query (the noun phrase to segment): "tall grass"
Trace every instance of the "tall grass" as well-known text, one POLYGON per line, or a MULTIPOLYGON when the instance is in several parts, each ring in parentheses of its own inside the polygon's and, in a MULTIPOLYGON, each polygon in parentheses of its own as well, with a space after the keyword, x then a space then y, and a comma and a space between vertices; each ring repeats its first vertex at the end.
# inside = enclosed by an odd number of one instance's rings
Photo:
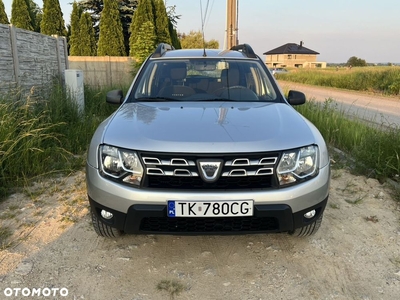
POLYGON ((333 101, 330 99, 323 103, 312 101, 307 102, 306 104, 295 108, 316 126, 324 137, 327 143, 348 153, 355 159, 355 166, 367 175, 374 176, 378 178, 390 177, 392 178, 400 174, 400 130, 396 127, 387 127, 372 125, 357 119, 350 119, 345 111, 339 110, 333 101))
POLYGON ((340 68, 337 70, 332 68, 320 69, 296 69, 284 74, 277 74, 277 79, 313 85, 332 87, 351 90, 375 92, 390 95, 400 95, 400 67, 396 66, 391 67, 353 67, 352 69, 340 68))
POLYGON ((12 188, 20 186, 36 177, 56 172, 71 171, 82 167, 84 161, 83 157, 95 129, 99 123, 112 113, 115 108, 105 103, 105 95, 107 90, 97 91, 85 87, 85 110, 83 114, 79 113, 76 104, 69 97, 62 86, 56 83, 46 94, 37 94, 32 91, 29 95, 23 96, 19 93, 0 96, 0 198, 4 197, 12 188))

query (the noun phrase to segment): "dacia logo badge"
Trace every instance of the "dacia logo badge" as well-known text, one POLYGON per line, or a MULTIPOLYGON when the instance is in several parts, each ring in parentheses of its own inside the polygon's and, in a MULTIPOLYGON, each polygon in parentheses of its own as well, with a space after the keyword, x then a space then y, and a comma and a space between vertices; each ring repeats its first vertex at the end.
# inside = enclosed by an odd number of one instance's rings
POLYGON ((197 161, 200 175, 203 180, 210 183, 214 182, 218 179, 220 174, 222 170, 222 165, 223 161, 220 159, 200 159, 197 161))

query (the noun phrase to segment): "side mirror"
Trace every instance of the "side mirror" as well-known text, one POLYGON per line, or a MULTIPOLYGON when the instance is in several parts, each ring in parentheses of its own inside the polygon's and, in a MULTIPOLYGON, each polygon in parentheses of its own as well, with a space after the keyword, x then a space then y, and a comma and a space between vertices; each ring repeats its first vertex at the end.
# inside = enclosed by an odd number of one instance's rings
POLYGON ((118 104, 118 105, 122 103, 123 101, 123 94, 122 90, 111 90, 113 91, 109 91, 106 96, 106 102, 112 104, 118 104))
POLYGON ((288 98, 287 99, 290 105, 301 105, 305 103, 306 102, 306 98, 304 93, 298 91, 292 90, 290 90, 288 94, 288 98))

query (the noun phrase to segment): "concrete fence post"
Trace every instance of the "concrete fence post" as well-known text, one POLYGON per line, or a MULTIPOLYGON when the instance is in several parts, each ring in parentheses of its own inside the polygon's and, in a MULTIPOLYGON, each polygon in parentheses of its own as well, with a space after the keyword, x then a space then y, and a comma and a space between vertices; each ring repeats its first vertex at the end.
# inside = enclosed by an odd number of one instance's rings
POLYGON ((65 65, 65 69, 69 69, 68 51, 68 46, 66 37, 62 37, 63 41, 64 53, 65 65))
POLYGON ((11 23, 9 26, 10 36, 11 46, 13 62, 14 71, 15 81, 18 87, 19 85, 20 87, 19 67, 19 64, 18 51, 16 35, 15 28, 11 23))
POLYGON ((58 74, 61 75, 62 73, 61 56, 60 50, 59 39, 58 35, 50 35, 55 39, 56 43, 56 48, 55 46, 56 50, 57 59, 58 69, 58 74))

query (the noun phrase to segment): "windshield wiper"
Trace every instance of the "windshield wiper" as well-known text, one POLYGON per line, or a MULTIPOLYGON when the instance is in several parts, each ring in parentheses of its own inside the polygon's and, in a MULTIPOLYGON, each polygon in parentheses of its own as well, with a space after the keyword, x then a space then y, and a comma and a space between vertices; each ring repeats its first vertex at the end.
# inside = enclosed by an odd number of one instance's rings
POLYGON ((141 97, 139 98, 135 98, 135 101, 139 101, 156 102, 173 101, 180 101, 174 98, 162 97, 141 97))
POLYGON ((217 101, 224 102, 237 102, 237 100, 235 100, 224 98, 203 98, 205 99, 193 100, 191 101, 202 101, 200 102, 214 101, 219 102, 217 101))

